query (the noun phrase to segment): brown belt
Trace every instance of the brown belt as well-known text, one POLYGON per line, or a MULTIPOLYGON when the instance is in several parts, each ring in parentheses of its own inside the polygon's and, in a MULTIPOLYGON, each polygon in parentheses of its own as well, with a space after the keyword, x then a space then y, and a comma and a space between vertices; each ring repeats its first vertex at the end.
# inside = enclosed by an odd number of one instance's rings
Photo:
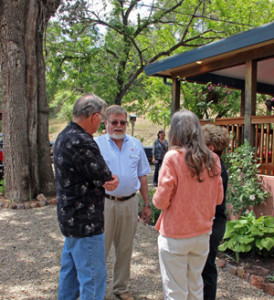
POLYGON ((123 197, 114 196, 107 194, 105 194, 105 197, 110 199, 111 200, 120 201, 124 201, 129 199, 133 197, 133 195, 134 197, 136 193, 133 194, 129 196, 123 197))

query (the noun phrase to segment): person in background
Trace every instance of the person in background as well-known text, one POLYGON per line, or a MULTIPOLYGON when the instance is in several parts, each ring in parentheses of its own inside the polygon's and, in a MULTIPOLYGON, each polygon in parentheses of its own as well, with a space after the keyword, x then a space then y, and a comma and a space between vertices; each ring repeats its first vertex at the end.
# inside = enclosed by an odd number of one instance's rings
POLYGON ((163 129, 158 132, 157 137, 153 145, 152 154, 152 161, 155 165, 155 167, 153 181, 154 186, 158 186, 158 175, 160 167, 161 167, 164 156, 168 149, 168 143, 166 139, 165 138, 165 132, 163 129))
POLYGON ((223 191, 220 161, 217 155, 211 152, 204 143, 199 120, 195 114, 186 110, 175 112, 172 118, 169 134, 169 146, 170 150, 166 153, 159 176, 159 184, 153 198, 154 205, 162 211, 155 227, 160 233, 158 241, 159 260, 163 287, 164 299, 182 300, 187 299, 203 300, 203 282, 201 274, 208 255, 209 245, 209 237, 211 232, 216 205, 221 204, 223 197, 223 191))
POLYGON ((112 243, 114 243, 115 253, 115 260, 114 264, 112 290, 117 299, 132 300, 135 298, 128 289, 128 283, 130 275, 130 263, 133 247, 133 243, 138 221, 138 211, 139 197, 135 194, 139 189, 142 196, 144 204, 141 217, 146 224, 149 220, 151 215, 147 179, 146 175, 151 171, 144 149, 140 141, 133 137, 126 134, 127 122, 127 113, 125 109, 117 105, 112 105, 106 110, 105 117, 105 122, 107 134, 99 136, 95 139, 105 160, 111 171, 119 176, 119 186, 113 191, 107 189, 105 197, 105 241, 106 257, 108 256, 112 243))
POLYGON ((65 237, 61 261, 58 300, 76 300, 80 296, 81 300, 104 300, 106 281, 106 270, 104 240, 104 203, 105 187, 113 191, 118 185, 118 176, 112 175, 101 154, 99 149, 92 136, 97 131, 107 104, 95 94, 84 96, 77 100, 73 108, 73 119, 58 136, 54 146, 54 161, 57 195, 57 212, 59 225, 62 233, 65 237))
POLYGON ((209 149, 218 155, 220 159, 221 165, 221 175, 222 177, 224 194, 222 203, 216 207, 216 211, 215 216, 213 223, 212 233, 210 237, 210 248, 208 256, 202 275, 204 283, 204 300, 212 300, 216 299, 217 283, 217 269, 215 261, 217 255, 218 247, 224 235, 226 226, 226 193, 228 181, 228 175, 223 161, 221 158, 222 153, 228 146, 230 142, 230 137, 228 131, 224 127, 217 126, 210 124, 202 126, 202 130, 204 137, 205 142, 209 149))

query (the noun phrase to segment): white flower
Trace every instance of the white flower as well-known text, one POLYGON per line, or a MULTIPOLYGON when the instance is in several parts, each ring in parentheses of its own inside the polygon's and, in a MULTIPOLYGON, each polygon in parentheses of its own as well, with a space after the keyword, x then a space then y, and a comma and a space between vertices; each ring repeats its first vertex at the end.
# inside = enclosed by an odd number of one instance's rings
POLYGON ((255 195, 250 195, 249 199, 250 197, 250 200, 254 201, 255 199, 255 195))

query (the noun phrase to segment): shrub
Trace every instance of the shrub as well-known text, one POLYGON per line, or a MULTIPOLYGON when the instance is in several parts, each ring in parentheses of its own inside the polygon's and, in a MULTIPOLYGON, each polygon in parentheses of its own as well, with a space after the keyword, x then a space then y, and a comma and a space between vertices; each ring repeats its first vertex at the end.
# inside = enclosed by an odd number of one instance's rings
POLYGON ((262 256, 270 256, 274 255, 274 217, 268 216, 262 216, 256 219, 253 211, 251 211, 245 216, 241 216, 239 220, 228 221, 226 225, 226 231, 223 240, 225 241, 219 246, 219 250, 222 251, 230 250, 235 253, 236 261, 239 262, 240 253, 253 252, 262 256))
POLYGON ((255 162, 254 148, 249 145, 246 140, 243 145, 235 149, 234 153, 228 153, 225 158, 225 160, 229 177, 227 192, 227 204, 232 204, 232 209, 231 213, 236 214, 245 215, 251 209, 255 206, 260 204, 269 197, 269 193, 264 190, 262 186, 262 182, 257 175, 259 164, 255 162))
POLYGON ((154 189, 149 192, 150 196, 151 210, 151 222, 154 226, 155 225, 161 213, 161 210, 155 207, 153 203, 152 204, 152 199, 154 194, 156 190, 157 189, 154 189))

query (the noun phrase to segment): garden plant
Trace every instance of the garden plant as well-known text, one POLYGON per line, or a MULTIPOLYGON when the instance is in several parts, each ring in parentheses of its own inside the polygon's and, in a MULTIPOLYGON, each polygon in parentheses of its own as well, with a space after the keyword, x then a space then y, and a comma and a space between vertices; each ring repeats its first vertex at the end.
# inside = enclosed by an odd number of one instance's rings
POLYGON ((262 216, 256 219, 254 212, 250 211, 246 216, 241 216, 239 220, 228 221, 226 225, 226 231, 224 237, 224 241, 219 247, 219 251, 224 251, 231 250, 235 255, 235 259, 238 264, 240 257, 240 253, 251 253, 266 257, 274 257, 274 217, 268 216, 262 216))
POLYGON ((226 164, 229 177, 227 193, 227 198, 228 214, 242 215, 246 215, 253 207, 260 204, 267 199, 270 194, 263 189, 263 184, 258 175, 258 168, 260 164, 256 162, 255 157, 254 148, 250 146, 246 140, 243 145, 235 149, 234 152, 227 154, 224 159, 226 164))

